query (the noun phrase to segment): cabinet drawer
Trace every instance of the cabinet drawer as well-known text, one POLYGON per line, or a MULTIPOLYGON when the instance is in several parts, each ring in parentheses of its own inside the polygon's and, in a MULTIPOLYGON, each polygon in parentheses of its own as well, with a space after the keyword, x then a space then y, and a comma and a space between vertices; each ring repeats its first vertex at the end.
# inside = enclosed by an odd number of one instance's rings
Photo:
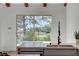
POLYGON ((20 48, 19 51, 43 51, 43 49, 39 48, 20 48))

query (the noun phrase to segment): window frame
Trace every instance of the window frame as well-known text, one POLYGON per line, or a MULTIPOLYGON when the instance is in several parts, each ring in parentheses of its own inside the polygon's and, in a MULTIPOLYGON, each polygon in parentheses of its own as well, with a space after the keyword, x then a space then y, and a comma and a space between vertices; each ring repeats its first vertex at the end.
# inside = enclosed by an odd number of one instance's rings
MULTIPOLYGON (((52 15, 49 15, 47 14, 47 15, 46 14, 42 14, 42 15, 41 14, 16 14, 16 18, 17 18, 17 16, 51 16, 52 17, 52 15)), ((16 41, 17 41, 17 19, 16 19, 16 41)), ((51 43, 51 35, 50 35, 50 41, 41 41, 45 43, 47 42, 51 43)), ((52 26, 51 26, 51 32, 52 32, 52 26)), ((52 22, 51 22, 51 25, 52 25, 52 22)), ((51 33, 52 34, 52 33, 51 33)))

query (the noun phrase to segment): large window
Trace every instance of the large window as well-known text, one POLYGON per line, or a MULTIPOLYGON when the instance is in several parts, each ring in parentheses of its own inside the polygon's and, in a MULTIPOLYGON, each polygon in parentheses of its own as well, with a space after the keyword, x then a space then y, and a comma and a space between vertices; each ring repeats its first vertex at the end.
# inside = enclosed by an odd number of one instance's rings
POLYGON ((17 34, 16 38, 17 36, 17 40, 30 41, 50 41, 51 29, 51 24, 52 20, 51 22, 52 18, 51 16, 23 16, 19 15, 21 16, 16 16, 17 22, 16 20, 17 26, 17 31, 16 36, 17 34))

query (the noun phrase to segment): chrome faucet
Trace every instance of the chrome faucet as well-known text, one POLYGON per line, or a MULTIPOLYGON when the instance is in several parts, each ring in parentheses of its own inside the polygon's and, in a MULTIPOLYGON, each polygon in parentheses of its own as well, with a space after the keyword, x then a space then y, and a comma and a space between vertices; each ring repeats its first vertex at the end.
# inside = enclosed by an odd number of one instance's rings
POLYGON ((58 44, 59 46, 61 42, 60 39, 60 20, 58 23, 58 44))

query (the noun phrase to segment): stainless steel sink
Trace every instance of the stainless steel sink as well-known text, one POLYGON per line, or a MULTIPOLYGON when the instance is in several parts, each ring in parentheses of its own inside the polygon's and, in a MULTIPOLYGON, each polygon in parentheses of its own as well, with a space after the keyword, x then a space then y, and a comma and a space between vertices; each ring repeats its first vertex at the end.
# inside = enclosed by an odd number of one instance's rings
POLYGON ((47 45, 47 47, 74 47, 71 45, 47 45))

